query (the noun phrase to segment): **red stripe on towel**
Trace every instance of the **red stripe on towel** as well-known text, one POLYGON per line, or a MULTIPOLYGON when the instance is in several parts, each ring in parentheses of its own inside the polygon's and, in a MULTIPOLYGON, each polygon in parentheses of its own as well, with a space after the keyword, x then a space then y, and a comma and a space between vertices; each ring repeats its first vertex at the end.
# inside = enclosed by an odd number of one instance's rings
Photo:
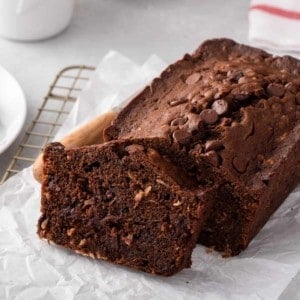
POLYGON ((288 10, 273 6, 261 4, 260 5, 258 4, 259 5, 254 5, 250 7, 250 10, 260 10, 273 15, 279 16, 285 18, 297 20, 300 20, 300 12, 299 12, 288 10))

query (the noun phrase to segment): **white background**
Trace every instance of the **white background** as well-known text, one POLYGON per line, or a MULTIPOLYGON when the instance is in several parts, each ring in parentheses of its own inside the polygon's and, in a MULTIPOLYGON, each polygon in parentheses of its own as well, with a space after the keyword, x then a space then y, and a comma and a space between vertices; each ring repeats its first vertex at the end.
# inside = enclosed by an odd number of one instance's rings
MULTIPOLYGON (((24 134, 48 90, 50 84, 59 70, 69 65, 77 64, 96 65, 109 50, 114 49, 124 54, 137 63, 142 63, 152 54, 156 54, 166 61, 170 63, 179 58, 185 53, 193 51, 205 39, 215 37, 229 37, 242 42, 247 42, 248 21, 248 9, 249 1, 245 0, 140 0, 77 0, 74 17, 69 28, 59 36, 45 41, 30 43, 21 43, 0 39, 0 64, 14 75, 24 90, 27 99, 28 107, 27 121, 22 133, 24 134)), ((21 133, 19 138, 5 153, 0 156, 0 178, 14 152, 22 135, 21 133)))

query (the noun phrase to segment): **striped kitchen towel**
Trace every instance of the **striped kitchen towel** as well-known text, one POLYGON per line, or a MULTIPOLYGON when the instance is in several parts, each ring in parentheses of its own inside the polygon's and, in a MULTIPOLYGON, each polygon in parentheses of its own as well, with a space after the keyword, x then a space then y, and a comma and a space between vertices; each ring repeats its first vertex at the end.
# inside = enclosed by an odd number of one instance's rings
POLYGON ((250 5, 249 14, 249 40, 258 46, 288 51, 289 50, 296 51, 300 51, 300 0, 252 0, 250 5))

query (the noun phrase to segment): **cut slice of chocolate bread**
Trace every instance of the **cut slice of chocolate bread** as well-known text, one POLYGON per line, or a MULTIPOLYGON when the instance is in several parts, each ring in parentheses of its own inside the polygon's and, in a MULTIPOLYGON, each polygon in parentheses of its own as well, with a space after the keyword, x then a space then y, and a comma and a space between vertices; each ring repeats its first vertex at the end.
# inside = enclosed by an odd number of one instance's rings
POLYGON ((209 195, 198 190, 198 184, 186 174, 184 170, 177 167, 166 157, 160 155, 157 151, 150 147, 151 141, 140 140, 132 142, 127 140, 112 142, 106 144, 73 149, 66 149, 59 143, 48 144, 44 152, 44 171, 42 187, 42 197, 41 216, 38 223, 38 234, 42 238, 80 253, 94 258, 101 259, 124 265, 151 273, 163 275, 171 275, 191 265, 191 253, 196 244, 199 233, 211 204, 208 200, 209 195))
POLYGON ((125 138, 162 137, 170 139, 174 145, 180 145, 198 166, 198 179, 203 180, 208 176, 222 182, 214 208, 200 235, 200 241, 206 245, 211 246, 230 255, 238 254, 241 250, 245 249, 251 240, 286 197, 296 180, 296 166, 300 159, 300 61, 288 56, 275 57, 261 50, 243 45, 227 39, 207 40, 193 55, 185 55, 183 59, 170 66, 123 109, 105 133, 107 140, 125 138), (202 173, 204 167, 207 171, 202 173))

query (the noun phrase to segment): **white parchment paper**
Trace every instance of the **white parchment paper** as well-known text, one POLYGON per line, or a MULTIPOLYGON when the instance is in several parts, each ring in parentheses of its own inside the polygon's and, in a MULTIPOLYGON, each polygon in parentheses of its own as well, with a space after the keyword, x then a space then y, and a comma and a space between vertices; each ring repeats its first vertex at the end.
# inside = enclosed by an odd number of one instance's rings
MULTIPOLYGON (((39 215, 40 201, 40 186, 33 180, 30 167, 0 186, 0 299, 86 299, 173 299, 290 299, 300 299, 300 185, 294 190, 253 241, 247 250, 237 257, 224 259, 217 253, 207 253, 204 247, 198 245, 193 253, 193 264, 191 269, 187 269, 169 278, 158 277, 131 270, 121 266, 80 256, 58 246, 51 245, 39 239, 36 233, 36 226, 39 215)), ((127 99, 164 68, 165 64, 156 56, 150 57, 143 66, 138 66, 125 57, 115 52, 109 52, 101 62, 59 134, 61 136, 89 118, 113 108, 120 107, 127 99)))

